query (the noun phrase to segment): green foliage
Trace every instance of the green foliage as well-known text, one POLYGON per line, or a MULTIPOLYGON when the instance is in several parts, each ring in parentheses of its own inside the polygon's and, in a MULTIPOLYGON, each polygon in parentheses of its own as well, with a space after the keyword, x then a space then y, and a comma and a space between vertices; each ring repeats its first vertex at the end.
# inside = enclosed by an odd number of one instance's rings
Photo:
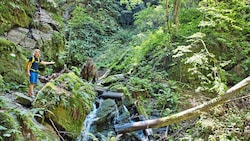
POLYGON ((135 24, 140 31, 149 31, 158 28, 158 27, 163 25, 164 26, 166 21, 165 10, 165 8, 163 6, 159 5, 157 6, 152 6, 148 7, 145 9, 135 14, 135 24))
POLYGON ((41 3, 39 3, 41 6, 42 7, 48 11, 55 13, 57 12, 59 7, 58 6, 56 2, 54 1, 56 0, 49 0, 45 1, 38 1, 41 3))
POLYGON ((12 115, 7 112, 2 112, 1 110, 0 115, 0 122, 1 120, 0 129, 0 140, 8 141, 19 140, 23 140, 19 137, 21 136, 20 128, 18 124, 13 117, 12 115))
MULTIPOLYGON (((236 66, 242 63, 242 60, 247 60, 249 53, 249 40, 248 42, 250 28, 248 20, 249 16, 249 7, 246 0, 241 1, 218 1, 220 2, 212 1, 203 1, 199 4, 202 6, 198 9, 204 13, 204 19, 199 25, 205 34, 206 32, 207 36, 206 40, 208 48, 211 48, 211 52, 216 55, 220 56, 221 60, 231 60, 229 65, 233 68, 232 66, 236 66)), ((235 80, 243 79, 245 77, 249 74, 244 74, 246 66, 242 66, 243 69, 235 71, 236 70, 228 70, 231 74, 235 74, 236 77, 229 78, 230 83, 235 83, 235 80)), ((218 61, 219 60, 217 56, 218 61)))
MULTIPOLYGON (((89 7, 90 9, 85 9, 81 7, 76 7, 73 12, 73 17, 69 20, 69 24, 66 30, 69 32, 69 41, 66 47, 67 51, 65 54, 66 57, 67 55, 66 62, 70 63, 76 66, 85 62, 86 58, 89 57, 93 58, 93 57, 97 56, 102 49, 103 47, 107 46, 110 39, 108 37, 112 36, 119 28, 119 26, 117 23, 116 19, 117 11, 109 8, 115 4, 108 2, 112 5, 107 5, 104 3, 102 3, 103 8, 101 8, 96 11, 96 9, 91 9, 94 7, 89 7), (88 11, 93 10, 93 12, 92 13, 88 11)), ((95 2, 91 3, 94 5, 95 2)))
POLYGON ((235 107, 229 109, 228 108, 226 113, 224 109, 220 109, 224 107, 219 107, 215 113, 220 112, 218 113, 225 112, 225 115, 222 115, 218 116, 215 114, 207 115, 203 115, 195 125, 195 127, 191 128, 186 132, 190 135, 189 138, 196 139, 203 138, 201 139, 210 140, 249 140, 249 136, 248 135, 249 129, 246 129, 245 123, 249 122, 249 119, 250 115, 245 111, 242 109, 240 110, 235 107))
POLYGON ((197 85, 197 91, 209 91, 214 92, 214 91, 220 94, 223 94, 226 90, 226 79, 225 74, 226 76, 225 70, 221 67, 223 67, 228 64, 226 63, 221 62, 216 59, 215 55, 209 52, 202 38, 206 35, 202 33, 197 33, 187 38, 189 39, 187 40, 192 43, 191 44, 187 46, 179 46, 174 50, 174 54, 176 54, 172 57, 179 58, 180 58, 179 62, 180 64, 184 69, 180 70, 180 73, 184 75, 190 79, 188 80, 193 80, 192 84, 197 85))
POLYGON ((0 38, 0 75, 2 75, 6 87, 5 88, 6 90, 11 89, 17 89, 22 87, 22 85, 26 83, 28 79, 27 78, 23 70, 24 59, 21 54, 22 54, 23 50, 17 47, 10 41, 3 38, 0 38))
POLYGON ((127 9, 130 10, 132 9, 137 5, 141 3, 143 3, 143 1, 141 0, 120 0, 120 4, 123 5, 121 4, 125 4, 127 9))
POLYGON ((12 108, 10 99, 4 96, 0 96, 0 110, 1 108, 0 115, 0 140, 9 141, 16 141, 35 140, 33 139, 40 140, 45 140, 52 141, 57 140, 55 134, 54 134, 46 128, 38 123, 39 122, 36 122, 34 118, 35 114, 28 111, 24 109, 20 109, 18 108, 14 109, 12 108))
MULTIPOLYGON (((2 75, 0 75, 0 92, 3 91, 4 87, 4 81, 2 75)), ((1 106, 0 105, 0 107, 1 107, 1 106)))
POLYGON ((128 83, 127 82, 127 86, 132 93, 136 93, 137 95, 139 92, 139 96, 146 97, 151 97, 152 93, 153 92, 150 84, 150 80, 138 78, 139 77, 131 77, 128 83))
POLYGON ((188 7, 189 8, 181 9, 181 10, 179 18, 180 20, 180 25, 178 35, 182 36, 186 37, 184 36, 189 36, 194 33, 199 32, 200 28, 198 26, 200 22, 202 19, 202 14, 197 8, 191 7, 192 8, 188 7))
POLYGON ((156 101, 155 102, 155 108, 159 110, 161 116, 167 116, 178 111, 178 106, 180 101, 179 100, 180 96, 177 91, 177 86, 176 82, 172 81, 168 81, 168 84, 163 83, 157 84, 158 91, 155 92, 153 96, 154 97, 156 101))
MULTIPOLYGON (((121 64, 114 67, 114 71, 126 73, 127 72, 132 72, 136 70, 133 70, 139 66, 145 66, 144 62, 148 64, 149 63, 144 61, 146 57, 148 57, 147 60, 151 60, 150 59, 153 61, 149 64, 153 66, 154 66, 154 63, 161 61, 162 57, 167 54, 166 53, 165 51, 167 50, 169 43, 169 36, 165 34, 162 28, 159 28, 157 31, 153 32, 138 34, 136 38, 137 39, 140 41, 140 38, 143 37, 144 39, 143 38, 144 41, 139 45, 137 45, 130 49, 126 56, 121 64), (157 55, 151 52, 158 53, 157 55)), ((141 72, 137 72, 135 73, 139 73, 141 72)))

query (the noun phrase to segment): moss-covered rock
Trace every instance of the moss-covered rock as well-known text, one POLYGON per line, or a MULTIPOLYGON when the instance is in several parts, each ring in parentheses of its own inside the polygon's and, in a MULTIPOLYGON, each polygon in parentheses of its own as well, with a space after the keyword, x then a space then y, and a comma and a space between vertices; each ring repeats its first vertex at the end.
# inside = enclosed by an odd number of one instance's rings
POLYGON ((17 113, 20 124, 22 126, 21 131, 25 141, 27 140, 38 141, 44 140, 49 141, 58 141, 60 140, 58 136, 52 127, 47 123, 43 123, 41 124, 36 121, 32 112, 28 111, 18 111, 17 113))
POLYGON ((0 11, 0 34, 4 33, 6 31, 10 30, 13 26, 28 27, 31 21, 31 16, 29 15, 33 15, 34 8, 34 3, 30 1, 28 2, 29 1, 22 2, 24 1, 17 1, 1 0, 0 11))
POLYGON ((10 99, 4 96, 0 96, 0 140, 9 141, 21 141, 34 140, 39 141, 43 140, 50 141, 59 141, 59 138, 52 127, 46 123, 41 124, 37 122, 34 118, 35 114, 29 110, 23 109, 25 108, 17 107, 16 105, 14 106, 12 102, 10 99), (15 108, 14 110, 12 106, 16 107, 15 108))
POLYGON ((45 108, 52 112, 53 114, 49 113, 45 115, 47 118, 51 118, 55 125, 59 125, 58 129, 64 130, 67 132, 72 133, 69 137, 75 138, 79 135, 82 129, 83 123, 86 116, 91 110, 93 101, 95 97, 95 93, 93 87, 87 83, 82 81, 79 77, 72 72, 65 74, 63 74, 56 79, 48 83, 39 91, 36 99, 34 103, 34 107, 45 108))
POLYGON ((3 77, 3 80, 7 83, 13 83, 21 86, 22 84, 26 84, 28 81, 28 77, 26 77, 25 72, 23 67, 26 58, 23 56, 23 52, 25 52, 20 48, 18 48, 15 44, 8 40, 4 38, 0 37, 0 75, 4 76, 3 77))

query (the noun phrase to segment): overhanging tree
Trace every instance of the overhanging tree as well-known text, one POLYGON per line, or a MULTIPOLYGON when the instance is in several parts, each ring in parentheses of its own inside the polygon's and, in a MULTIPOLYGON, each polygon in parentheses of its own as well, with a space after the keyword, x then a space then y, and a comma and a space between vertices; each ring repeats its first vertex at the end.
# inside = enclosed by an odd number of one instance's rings
POLYGON ((149 128, 155 128, 164 127, 168 125, 181 122, 198 116, 205 112, 209 111, 210 109, 220 104, 222 104, 229 100, 231 98, 239 93, 242 89, 247 87, 250 86, 250 76, 248 77, 237 84, 231 88, 224 94, 217 97, 203 104, 199 105, 195 107, 176 114, 169 116, 161 118, 154 119, 137 122, 132 123, 128 123, 121 125, 117 124, 116 126, 115 124, 115 131, 119 133, 123 133, 130 132, 137 130, 141 130, 149 128))

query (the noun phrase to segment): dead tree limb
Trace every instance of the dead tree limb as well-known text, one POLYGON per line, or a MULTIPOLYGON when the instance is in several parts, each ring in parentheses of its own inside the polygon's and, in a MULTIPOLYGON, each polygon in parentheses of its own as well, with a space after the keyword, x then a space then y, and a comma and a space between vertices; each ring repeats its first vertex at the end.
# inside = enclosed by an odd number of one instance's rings
POLYGON ((117 124, 116 126, 115 124, 115 131, 119 133, 123 133, 130 132, 137 130, 140 130, 150 128, 155 128, 164 127, 168 125, 181 122, 185 120, 193 118, 199 116, 202 112, 206 112, 213 107, 220 104, 224 103, 231 98, 239 93, 241 89, 242 89, 250 85, 250 76, 248 77, 237 84, 231 88, 223 95, 221 95, 203 104, 197 106, 178 113, 167 117, 160 118, 142 121, 132 123, 128 123, 121 125, 117 124))

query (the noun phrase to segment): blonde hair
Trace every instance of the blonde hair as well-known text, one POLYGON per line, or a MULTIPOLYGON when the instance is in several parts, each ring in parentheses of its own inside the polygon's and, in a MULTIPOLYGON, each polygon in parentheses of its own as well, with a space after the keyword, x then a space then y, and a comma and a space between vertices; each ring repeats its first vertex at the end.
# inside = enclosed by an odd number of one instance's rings
POLYGON ((39 49, 35 49, 33 52, 33 56, 35 56, 36 53, 39 52, 39 58, 40 56, 40 50, 39 49))

